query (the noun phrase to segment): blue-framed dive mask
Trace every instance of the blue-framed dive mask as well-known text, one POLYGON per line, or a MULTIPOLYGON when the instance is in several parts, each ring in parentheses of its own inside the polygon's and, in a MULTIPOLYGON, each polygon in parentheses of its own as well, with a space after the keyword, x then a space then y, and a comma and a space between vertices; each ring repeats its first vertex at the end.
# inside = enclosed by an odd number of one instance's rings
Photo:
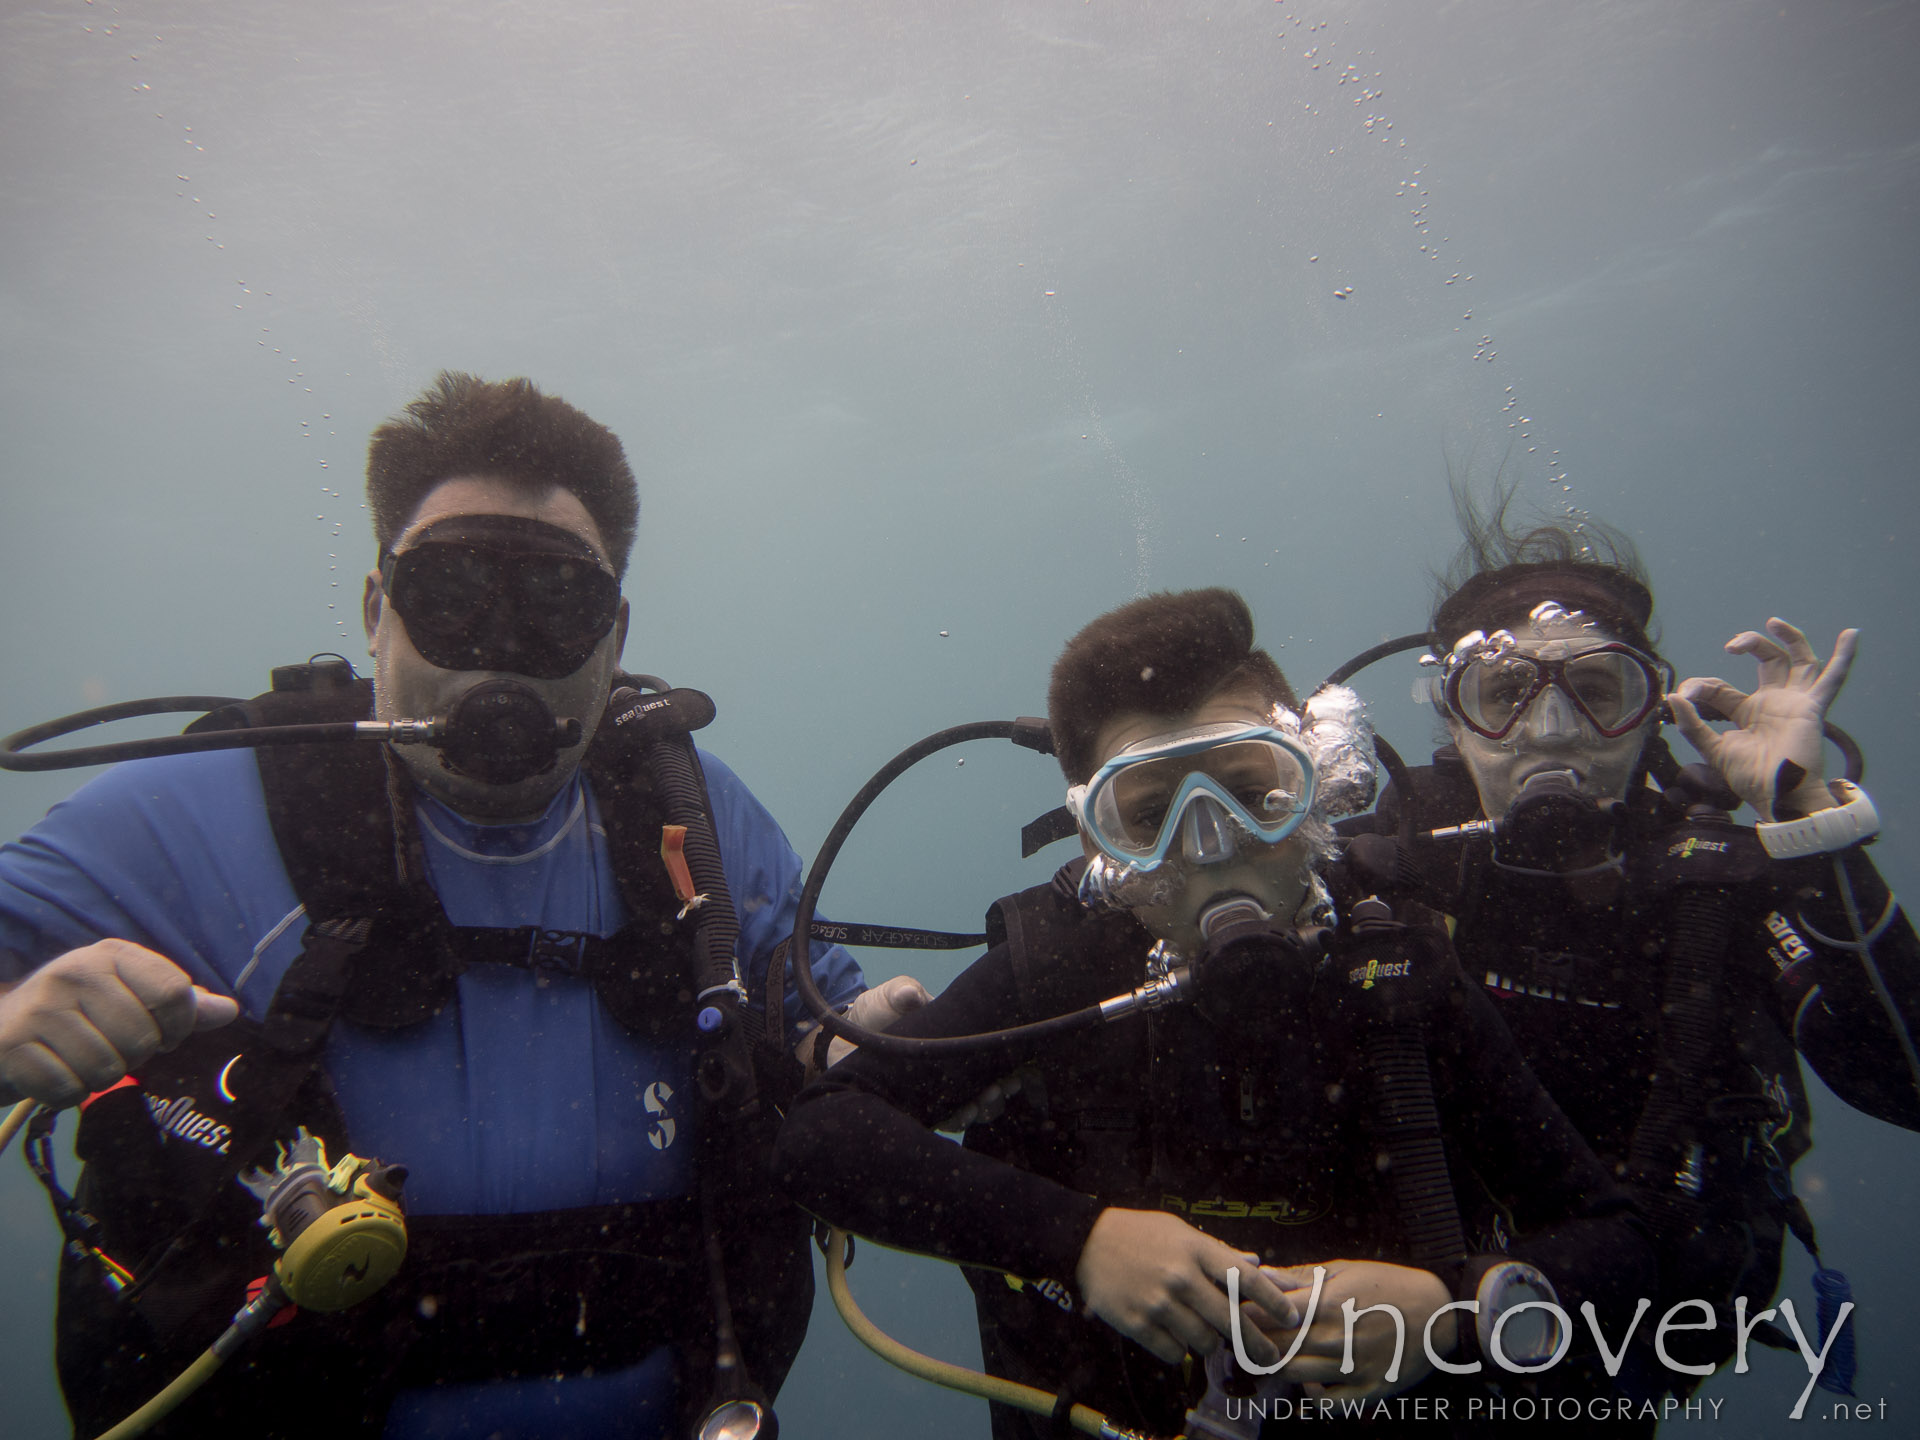
POLYGON ((1298 737, 1276 728, 1242 723, 1214 723, 1175 731, 1141 740, 1112 756, 1087 783, 1070 788, 1066 803, 1085 833, 1108 858, 1139 873, 1156 869, 1176 851, 1193 866, 1221 863, 1236 854, 1239 837, 1271 846, 1295 832, 1313 810, 1316 788, 1314 757, 1298 737))

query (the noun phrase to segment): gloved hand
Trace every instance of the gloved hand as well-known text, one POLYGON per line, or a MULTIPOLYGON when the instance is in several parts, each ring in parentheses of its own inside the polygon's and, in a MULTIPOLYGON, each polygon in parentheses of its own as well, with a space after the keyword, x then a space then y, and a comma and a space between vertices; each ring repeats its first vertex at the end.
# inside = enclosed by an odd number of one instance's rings
POLYGON ((1822 724, 1826 712, 1845 681, 1856 651, 1857 629, 1841 631, 1832 658, 1824 667, 1803 633, 1778 617, 1766 621, 1767 634, 1744 631, 1725 644, 1729 654, 1752 654, 1759 661, 1759 683, 1751 696, 1718 677, 1687 678, 1668 699, 1678 728, 1699 753, 1764 820, 1773 821, 1781 808, 1806 815, 1836 804, 1824 782, 1822 724), (1703 720, 1697 707, 1704 702, 1734 722, 1735 729, 1716 732, 1703 720))
MULTIPOLYGON (((932 998, 921 983, 911 976, 897 975, 869 988, 851 1002, 845 1013, 849 1021, 868 1030, 885 1031, 902 1017, 925 1006, 932 998)), ((827 1047, 825 1066, 829 1068, 857 1048, 852 1042, 835 1037, 827 1047)), ((816 1032, 810 1032, 800 1043, 797 1054, 809 1067, 809 1079, 813 1078, 812 1057, 814 1053, 816 1032)))
POLYGON ((1263 1329, 1298 1326, 1300 1317, 1270 1273, 1260 1269, 1257 1257, 1242 1253, 1166 1212, 1107 1208, 1097 1217, 1076 1266, 1075 1283, 1089 1311, 1163 1360, 1175 1364, 1189 1351, 1204 1356, 1219 1347, 1230 1333, 1231 1311, 1225 1289, 1227 1269, 1240 1268, 1240 1296, 1267 1314, 1264 1324, 1242 1326, 1249 1357, 1259 1364, 1272 1364, 1281 1354, 1263 1334, 1263 1329))
POLYGON ((123 940, 104 940, 56 957, 0 996, 0 1104, 30 1098, 54 1105, 69 1105, 113 1084, 154 1053, 174 1048, 194 1032, 230 1023, 240 1013, 236 1001, 195 985, 187 973, 156 952, 123 940))

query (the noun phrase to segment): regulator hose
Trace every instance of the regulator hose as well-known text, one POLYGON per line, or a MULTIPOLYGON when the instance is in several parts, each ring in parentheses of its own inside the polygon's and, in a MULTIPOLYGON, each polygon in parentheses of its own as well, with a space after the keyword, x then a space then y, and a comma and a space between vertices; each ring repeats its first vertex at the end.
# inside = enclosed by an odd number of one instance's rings
POLYGON ((143 1434, 168 1415, 206 1382, 224 1364, 224 1357, 211 1348, 199 1356, 164 1389, 125 1419, 101 1435, 97 1440, 126 1440, 143 1434))
MULTIPOLYGON (((845 1272, 851 1237, 837 1226, 830 1231, 825 1254, 828 1286, 838 1313, 853 1335, 882 1359, 917 1378, 951 1389, 1046 1417, 1054 1416, 1059 1398, 1052 1393, 928 1356, 883 1333, 859 1308, 850 1293, 845 1272)), ((1107 1440, 1149 1440, 1142 1433, 1117 1426, 1089 1406, 1073 1404, 1068 1419, 1073 1431, 1107 1440)))
POLYGON ((129 1440, 150 1430, 208 1381, 231 1356, 265 1328, 289 1298, 276 1280, 270 1276, 265 1287, 236 1314, 229 1328, 166 1387, 127 1418, 101 1434, 95 1440, 129 1440))
POLYGON ((965 1036, 909 1037, 865 1029, 838 1014, 820 991, 808 961, 814 913, 832 863, 860 818, 888 785, 921 760, 952 746, 980 739, 1007 739, 1043 754, 1052 753, 1051 737, 1044 719, 1024 718, 1011 721, 980 721, 951 727, 929 736, 903 750, 877 772, 845 808, 816 855, 798 901, 788 955, 798 958, 792 969, 796 986, 805 1004, 829 1034, 883 1054, 902 1056, 931 1053, 969 1053, 989 1048, 1017 1046, 1096 1026, 1108 1017, 1108 1010, 1097 1004, 1063 1015, 1011 1028, 965 1036))

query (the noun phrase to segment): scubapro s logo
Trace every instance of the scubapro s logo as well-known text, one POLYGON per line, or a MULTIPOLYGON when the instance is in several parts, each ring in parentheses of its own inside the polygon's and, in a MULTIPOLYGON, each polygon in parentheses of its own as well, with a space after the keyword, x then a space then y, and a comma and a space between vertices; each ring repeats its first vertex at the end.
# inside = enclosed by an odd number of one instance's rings
POLYGON ((672 1144, 676 1133, 676 1122, 668 1112, 668 1103, 675 1092, 664 1082, 654 1082, 647 1087, 643 1097, 644 1108, 649 1115, 658 1117, 647 1133, 649 1142, 656 1150, 664 1150, 672 1144))

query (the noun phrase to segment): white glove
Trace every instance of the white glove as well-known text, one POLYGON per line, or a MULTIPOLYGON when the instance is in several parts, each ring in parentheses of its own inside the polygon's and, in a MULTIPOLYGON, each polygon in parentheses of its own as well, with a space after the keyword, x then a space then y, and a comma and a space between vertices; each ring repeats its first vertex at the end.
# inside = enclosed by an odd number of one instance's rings
MULTIPOLYGON (((932 997, 916 978, 899 974, 868 989, 854 999, 843 1013, 854 1024, 873 1031, 886 1031, 900 1018, 927 1005, 932 997)), ((810 1082, 821 1072, 815 1061, 819 1029, 817 1025, 805 1032, 795 1048, 795 1055, 806 1068, 806 1077, 810 1082)), ((829 1043, 826 1053, 827 1069, 858 1047, 836 1036, 829 1043)))
POLYGON ((1729 654, 1753 654, 1759 662, 1759 683, 1751 696, 1719 678, 1687 678, 1668 699, 1677 727, 1700 754, 1763 820, 1774 821, 1777 807, 1809 814, 1836 804, 1825 784, 1822 724, 1826 712, 1845 681, 1856 651, 1857 629, 1841 631, 1832 659, 1823 666, 1802 632, 1778 617, 1766 621, 1767 634, 1745 631, 1725 644, 1729 654), (1698 712, 1705 703, 1732 721, 1736 728, 1715 732, 1698 712))
POLYGON ((196 986, 187 973, 157 953, 125 940, 105 940, 67 953, 39 968, 0 996, 0 1104, 24 1098, 65 1106, 116 1083, 153 1053, 174 1048, 194 1032, 230 1023, 240 1013, 236 1001, 196 986))

